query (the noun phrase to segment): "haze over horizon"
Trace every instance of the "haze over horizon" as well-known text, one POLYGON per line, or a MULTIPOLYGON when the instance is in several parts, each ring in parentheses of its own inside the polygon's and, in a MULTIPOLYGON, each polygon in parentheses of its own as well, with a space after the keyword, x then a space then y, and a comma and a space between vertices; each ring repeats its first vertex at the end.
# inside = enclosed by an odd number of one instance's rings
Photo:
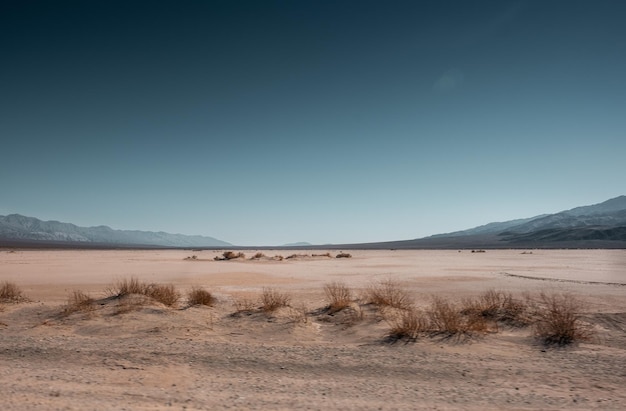
POLYGON ((0 216, 13 213, 80 225, 210 236, 238 245, 277 245, 302 241, 317 244, 359 243, 411 239, 593 204, 624 194, 626 139, 626 3, 621 1, 385 1, 224 1, 156 2, 7 1, 0 3, 0 42, 4 56, 0 71, 0 132, 2 143, 0 216))

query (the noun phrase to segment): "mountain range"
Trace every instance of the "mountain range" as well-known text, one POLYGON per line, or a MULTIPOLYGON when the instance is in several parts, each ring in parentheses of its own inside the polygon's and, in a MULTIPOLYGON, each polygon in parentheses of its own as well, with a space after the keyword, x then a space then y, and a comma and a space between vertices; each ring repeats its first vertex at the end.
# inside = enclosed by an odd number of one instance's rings
POLYGON ((87 247, 136 246, 159 247, 217 247, 232 246, 228 243, 211 237, 201 236, 193 236, 160 232, 155 232, 131 230, 115 230, 107 226, 85 227, 80 227, 73 224, 54 221, 43 221, 36 218, 23 216, 18 214, 12 214, 7 216, 0 216, 0 245, 29 245, 34 246, 39 245, 49 245, 87 247))
POLYGON ((598 204, 573 208, 553 214, 544 214, 529 218, 512 220, 503 222, 494 222, 466 230, 436 235, 419 239, 367 244, 363 248, 491 248, 626 248, 626 196, 623 195, 598 204))
MULTIPOLYGON (((462 248, 626 248, 626 196, 622 195, 598 204, 579 207, 552 214, 544 214, 533 217, 502 222, 494 222, 466 230, 436 235, 419 239, 376 243, 313 246, 308 243, 294 243, 283 246, 297 248, 388 249, 439 249, 462 248)), ((229 243, 210 237, 142 231, 116 230, 106 226, 80 227, 73 224, 54 221, 45 221, 16 214, 0 217, 0 246, 53 246, 76 247, 142 247, 209 248, 234 247, 229 243)))

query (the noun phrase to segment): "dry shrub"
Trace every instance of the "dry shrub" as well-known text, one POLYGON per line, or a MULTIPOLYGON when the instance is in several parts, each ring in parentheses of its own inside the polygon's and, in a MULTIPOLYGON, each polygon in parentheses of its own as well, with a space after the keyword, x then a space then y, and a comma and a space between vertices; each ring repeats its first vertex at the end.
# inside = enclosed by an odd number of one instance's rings
POLYGON ((441 297, 435 297, 431 305, 427 310, 429 321, 429 331, 431 334, 448 336, 463 335, 467 335, 486 332, 489 328, 485 318, 478 315, 464 315, 458 306, 441 297))
POLYGON ((69 295, 67 303, 63 310, 63 315, 69 315, 76 312, 92 312, 95 308, 95 300, 88 294, 79 290, 75 290, 69 295))
POLYGON ((331 255, 328 251, 327 253, 317 254, 312 254, 312 257, 326 257, 331 258, 331 255))
POLYGON ((266 258, 265 254, 261 252, 257 252, 252 258, 251 256, 251 260, 255 260, 266 258))
POLYGON ((21 289, 14 283, 8 281, 4 281, 0 286, 0 302, 7 303, 16 303, 28 301, 28 300, 24 295, 21 289))
POLYGON ((248 314, 253 312, 256 308, 256 303, 254 300, 246 298, 239 298, 234 301, 235 308, 236 312, 235 313, 236 315, 241 314, 248 314))
POLYGON ((406 310, 402 310, 396 317, 389 321, 391 327, 388 337, 390 340, 394 341, 402 339, 407 339, 412 341, 416 340, 419 335, 430 331, 430 322, 427 314, 414 308, 410 308, 406 310))
POLYGON ((274 311, 279 308, 289 306, 291 299, 289 295, 272 288, 264 288, 261 297, 261 307, 264 312, 270 312, 274 311))
POLYGON ((279 261, 281 261, 285 258, 281 255, 275 255, 273 258, 273 259, 279 261))
POLYGON ((131 277, 130 279, 124 279, 117 282, 106 291, 108 295, 118 298, 134 295, 143 295, 159 302, 167 306, 173 306, 179 301, 180 295, 173 285, 147 284, 140 281, 135 277, 131 277))
POLYGON ((584 308, 584 304, 580 300, 569 294, 556 294, 558 293, 547 294, 542 292, 539 297, 539 306, 535 313, 536 323, 534 324, 535 330, 535 335, 546 345, 556 345, 563 346, 578 341, 588 340, 592 335, 592 331, 590 326, 581 321, 580 311, 584 308))
POLYGON ((381 307, 386 306, 403 309, 407 309, 411 307, 412 303, 409 295, 396 281, 390 280, 385 280, 369 287, 366 291, 366 299, 371 303, 381 307))
POLYGON ((125 279, 117 281, 114 285, 107 289, 107 293, 111 296, 117 297, 121 297, 133 294, 145 294, 147 286, 145 283, 140 282, 138 278, 134 277, 129 278, 131 279, 125 279))
POLYGON ((174 306, 178 302, 180 298, 180 294, 175 288, 172 284, 165 285, 159 284, 151 284, 145 288, 145 295, 169 307, 174 306))
POLYGON ((188 292, 187 297, 189 305, 198 305, 213 306, 215 303, 215 298, 210 292, 206 290, 201 287, 194 287, 188 292))
POLYGON ((336 258, 351 258, 352 256, 352 255, 348 253, 344 253, 342 252, 338 254, 337 253, 336 258))
POLYGON ((339 311, 351 305, 352 299, 352 293, 350 289, 344 283, 338 282, 335 282, 324 285, 324 291, 329 302, 329 311, 332 313, 339 311))
POLYGON ((464 315, 481 317, 486 320, 492 321, 497 325, 498 322, 511 326, 522 327, 529 325, 531 321, 531 315, 528 303, 519 299, 514 298, 511 293, 498 290, 490 289, 481 295, 478 299, 472 300, 465 300, 464 307, 461 311, 464 315))

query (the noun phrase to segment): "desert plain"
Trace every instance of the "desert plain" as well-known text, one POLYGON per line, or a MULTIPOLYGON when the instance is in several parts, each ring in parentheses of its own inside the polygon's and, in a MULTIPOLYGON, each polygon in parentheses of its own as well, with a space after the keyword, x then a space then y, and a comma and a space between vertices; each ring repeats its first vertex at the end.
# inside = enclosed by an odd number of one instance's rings
MULTIPOLYGON (((334 258, 338 251, 298 250, 299 256, 279 261, 271 258, 250 259, 258 250, 243 251, 247 258, 216 262, 223 250, 32 250, 0 249, 0 281, 16 284, 28 300, 0 304, 0 394, 2 410, 329 410, 398 410, 421 409, 452 410, 551 410, 626 409, 626 250, 488 250, 474 253, 469 250, 350 250, 351 258, 334 258), (428 307, 436 297, 458 304, 495 289, 519 298, 534 301, 540 293, 563 295, 581 302, 579 316, 591 332, 587 339, 563 346, 545 345, 536 337, 533 326, 518 327, 501 324, 484 332, 459 336, 423 335, 408 339, 389 339, 394 316, 367 301, 368 290, 388 280, 402 287, 416 308, 428 307), (172 306, 144 299, 133 303, 115 296, 115 284, 131 278, 146 284, 172 284, 182 297, 172 306), (324 285, 340 282, 350 288, 354 301, 351 313, 329 311, 324 285), (289 305, 270 312, 260 311, 260 296, 270 288, 290 297, 289 305), (200 286, 216 298, 212 306, 187 304, 187 292, 200 286), (94 299, 88 310, 68 310, 72 293, 79 290, 94 299)), ((269 257, 295 253, 283 250, 262 250, 269 257)))

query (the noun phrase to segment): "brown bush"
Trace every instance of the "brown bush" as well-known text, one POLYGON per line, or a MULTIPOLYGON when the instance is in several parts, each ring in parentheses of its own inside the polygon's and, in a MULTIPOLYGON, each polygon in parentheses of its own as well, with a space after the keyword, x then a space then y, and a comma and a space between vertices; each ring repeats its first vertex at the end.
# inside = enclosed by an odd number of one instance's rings
POLYGON ((173 306, 179 301, 180 295, 173 285, 147 284, 140 281, 136 277, 132 277, 129 279, 124 279, 117 282, 107 290, 107 294, 116 298, 120 298, 132 295, 143 295, 161 303, 167 306, 173 306))
POLYGON ((239 298, 234 300, 235 309, 236 309, 235 315, 245 314, 249 314, 256 310, 257 305, 255 301, 251 299, 245 298, 239 298))
POLYGON ((562 346, 578 341, 588 340, 593 334, 590 326, 581 321, 581 317, 580 313, 584 308, 583 302, 568 294, 551 294, 541 293, 539 297, 539 305, 535 313, 536 321, 534 325, 535 330, 535 334, 545 345, 557 345, 562 346))
POLYGON ((385 280, 369 287, 366 291, 366 298, 369 302, 378 306, 386 306, 403 309, 407 309, 412 306, 412 302, 408 294, 400 285, 400 284, 392 280, 385 280))
POLYGON ((429 327, 432 334, 451 336, 466 334, 480 333, 488 331, 488 327, 487 322, 484 317, 476 315, 463 315, 461 309, 454 304, 440 297, 434 297, 432 305, 426 310, 430 321, 429 327))
POLYGON ((187 298, 189 305, 197 305, 214 306, 216 298, 208 291, 200 287, 194 287, 187 293, 187 298))
POLYGON ((257 252, 252 258, 251 256, 251 260, 255 260, 266 258, 266 256, 265 254, 261 252, 257 252))
POLYGON ((414 308, 410 308, 406 310, 403 310, 389 322, 391 327, 388 338, 393 341, 403 339, 407 339, 411 341, 416 340, 419 335, 430 331, 430 322, 427 314, 414 308))
POLYGON ((170 284, 166 285, 158 284, 151 284, 145 288, 145 295, 165 305, 170 307, 175 305, 179 301, 180 297, 180 293, 176 290, 174 286, 170 284))
POLYGON ((14 283, 7 281, 5 281, 0 284, 0 302, 7 303, 16 303, 28 301, 28 300, 24 295, 21 289, 14 283))
POLYGON ((289 306, 291 299, 289 295, 272 288, 264 288, 261 297, 261 309, 266 312, 271 312, 279 308, 289 306))
POLYGON ((352 255, 348 253, 343 253, 343 252, 338 254, 337 253, 336 258, 351 258, 352 256, 352 255))
POLYGON ((531 321, 531 315, 528 302, 513 297, 511 293, 490 289, 485 292, 477 299, 468 300, 464 301, 461 313, 468 316, 477 316, 490 321, 497 325, 497 323, 503 323, 510 326, 521 327, 529 325, 531 321))
POLYGON ((352 293, 350 289, 344 283, 338 282, 334 282, 324 285, 324 291, 326 296, 329 303, 329 312, 336 312, 341 310, 351 305, 352 299, 352 293))
POLYGON ((111 296, 117 297, 121 297, 133 294, 145 294, 147 286, 147 284, 140 282, 138 278, 134 277, 129 278, 131 279, 125 279, 117 281, 116 283, 107 289, 107 294, 111 296))
POLYGON ((92 312, 95 308, 95 300, 86 293, 82 291, 78 290, 74 290, 69 296, 66 306, 63 309, 63 315, 69 315, 76 312, 92 312))

